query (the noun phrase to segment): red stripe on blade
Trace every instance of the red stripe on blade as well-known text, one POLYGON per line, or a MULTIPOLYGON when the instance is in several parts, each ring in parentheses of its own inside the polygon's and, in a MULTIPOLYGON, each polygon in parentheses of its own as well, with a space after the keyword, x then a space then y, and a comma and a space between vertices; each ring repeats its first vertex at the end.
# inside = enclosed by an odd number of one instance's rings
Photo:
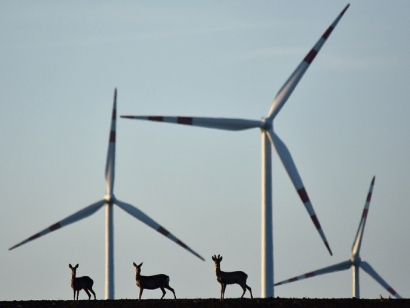
POLYGON ((315 275, 315 273, 314 272, 311 272, 306 274, 305 275, 306 278, 314 277, 315 275))
POLYGON ((115 120, 116 118, 116 109, 113 109, 112 116, 112 120, 115 120))
POLYGON ((329 37, 332 32, 334 28, 333 26, 330 26, 322 36, 325 40, 329 37))
POLYGON ((304 60, 304 62, 309 63, 307 64, 311 64, 314 59, 316 56, 318 52, 319 51, 314 50, 313 48, 307 55, 304 60))
POLYGON ((310 201, 307 193, 305 189, 306 188, 302 188, 298 190, 297 191, 303 203, 306 203, 310 201))
POLYGON ((60 223, 56 223, 51 226, 49 228, 50 231, 54 231, 60 228, 61 228, 61 227, 60 223))
POLYGON ((368 209, 364 209, 362 216, 362 218, 367 218, 368 213, 368 209))
POLYGON ((193 120, 192 117, 178 117, 177 119, 177 123, 179 124, 192 125, 193 120))
POLYGON ((289 282, 294 282, 298 280, 298 277, 294 277, 294 278, 289 279, 289 282))
POLYGON ((367 202, 370 202, 371 200, 372 194, 370 191, 367 196, 367 202))
POLYGON ((156 121, 161 122, 163 121, 163 117, 161 116, 150 116, 149 115, 148 120, 152 121, 156 121))
POLYGON ((325 245, 327 248, 331 256, 332 255, 333 255, 332 251, 327 241, 326 240, 325 245))
POLYGON ((350 5, 351 4, 348 4, 341 13, 340 16, 343 16, 346 11, 350 5))
POLYGON ((319 222, 316 216, 317 215, 312 215, 311 218, 314 224, 318 230, 321 229, 320 223, 319 222))
POLYGON ((187 245, 182 242, 179 240, 178 239, 177 244, 178 244, 184 248, 187 248, 187 245))
POLYGON ((111 131, 110 133, 109 142, 115 142, 116 140, 116 133, 115 131, 111 131))
MULTIPOLYGON (((34 235, 29 238, 29 240, 33 240, 39 238, 40 236, 40 234, 38 233, 34 235)), ((16 245, 15 247, 17 247, 16 245)))
POLYGON ((170 232, 166 230, 166 229, 161 226, 157 229, 157 231, 165 236, 167 236, 171 233, 170 232))
POLYGON ((388 290, 392 295, 396 295, 396 292, 393 288, 389 287, 388 290))

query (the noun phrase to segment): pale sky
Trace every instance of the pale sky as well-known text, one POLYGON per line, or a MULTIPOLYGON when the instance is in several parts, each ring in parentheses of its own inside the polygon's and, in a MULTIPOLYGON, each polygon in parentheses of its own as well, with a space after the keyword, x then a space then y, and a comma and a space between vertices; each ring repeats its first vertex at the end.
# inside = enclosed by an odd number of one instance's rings
MULTIPOLYGON (((92 276, 97 299, 104 298, 105 211, 101 210, 92 216, 10 251, 10 247, 56 222, 103 198, 105 194, 104 174, 114 87, 118 89, 118 114, 230 117, 256 119, 266 116, 277 92, 314 44, 347 4, 342 0, 328 1, 97 1, 2 1, 0 13, 1 150, 0 183, 2 198, 0 221, 0 300, 72 299, 69 264, 80 264, 77 274, 92 276)), ((375 175, 376 181, 360 254, 402 297, 409 297, 410 210, 407 194, 410 188, 410 110, 408 86, 410 82, 410 3, 406 1, 354 1, 275 120, 275 130, 290 150, 334 255, 328 254, 275 151, 273 151, 274 279, 279 281, 349 259, 371 179, 375 175)), ((203 262, 118 208, 114 208, 115 298, 138 298, 133 263, 143 262, 142 275, 167 273, 178 298, 218 298, 220 290, 211 256, 218 253, 223 256, 222 271, 246 271, 254 296, 260 297, 261 185, 261 135, 258 129, 235 132, 117 119, 116 175, 114 193, 119 199, 133 205, 161 224, 205 258, 203 262)), ((275 288, 275 297, 348 298, 352 296, 352 277, 351 270, 313 278, 275 288)), ((388 297, 389 293, 362 271, 361 276, 361 297, 368 298, 388 297)), ((242 291, 239 286, 228 286, 225 297, 239 297, 242 291)), ((160 298, 161 291, 144 291, 143 298, 160 298)))

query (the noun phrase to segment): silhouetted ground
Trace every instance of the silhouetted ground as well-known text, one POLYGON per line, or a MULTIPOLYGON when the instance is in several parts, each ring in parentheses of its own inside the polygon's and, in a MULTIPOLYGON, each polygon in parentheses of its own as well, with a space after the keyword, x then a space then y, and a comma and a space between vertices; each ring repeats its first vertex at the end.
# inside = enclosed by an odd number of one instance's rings
POLYGON ((0 308, 23 308, 27 307, 44 308, 50 307, 57 308, 79 308, 83 307, 98 308, 103 308, 107 307, 114 308, 133 308, 137 307, 154 308, 172 307, 179 308, 208 308, 215 307, 219 308, 232 307, 253 307, 271 307, 282 308, 286 307, 305 308, 336 308, 347 307, 351 308, 396 307, 410 307, 410 299, 363 299, 359 300, 353 299, 288 299, 276 298, 274 299, 228 299, 222 302, 217 299, 178 299, 177 301, 171 300, 143 300, 139 302, 135 299, 131 300, 81 300, 77 302, 56 300, 57 301, 6 301, 0 302, 0 308))

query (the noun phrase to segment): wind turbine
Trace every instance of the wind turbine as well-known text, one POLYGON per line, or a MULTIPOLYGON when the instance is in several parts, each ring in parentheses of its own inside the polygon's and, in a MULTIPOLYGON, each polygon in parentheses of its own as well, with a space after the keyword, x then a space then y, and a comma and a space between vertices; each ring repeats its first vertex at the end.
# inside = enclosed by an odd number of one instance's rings
POLYGON ((114 241, 113 234, 113 204, 115 204, 128 213, 155 230, 184 248, 199 258, 204 261, 205 259, 148 216, 135 207, 119 200, 115 197, 113 191, 114 185, 115 163, 116 127, 116 109, 117 89, 115 89, 110 132, 105 174, 106 182, 106 194, 104 199, 96 202, 69 216, 8 249, 10 250, 14 249, 26 243, 87 217, 93 214, 102 207, 105 206, 106 212, 106 229, 105 233, 106 243, 106 254, 105 265, 106 269, 105 286, 105 295, 106 299, 114 299, 114 260, 113 245, 114 241))
POLYGON ((386 282, 367 262, 361 260, 360 255, 360 250, 365 226, 370 204, 372 194, 375 181, 375 177, 373 177, 369 190, 362 215, 354 242, 352 248, 352 254, 350 259, 346 261, 327 267, 304 274, 290 279, 275 283, 275 286, 277 286, 292 282, 324 274, 346 270, 352 267, 353 275, 353 297, 360 299, 359 276, 359 268, 362 268, 366 272, 390 293, 397 298, 402 298, 391 286, 389 286, 386 282))
POLYGON ((273 121, 291 94, 325 42, 349 6, 348 4, 324 33, 282 87, 279 91, 273 102, 267 117, 260 120, 255 120, 232 118, 185 117, 173 116, 120 116, 123 118, 171 123, 225 130, 234 131, 244 130, 254 128, 260 128, 262 133, 262 248, 261 273, 262 297, 274 297, 273 280, 274 275, 273 258, 272 203, 271 147, 269 141, 274 146, 289 176, 313 222, 328 250, 332 254, 331 250, 298 172, 290 153, 283 141, 275 134, 273 127, 273 121))

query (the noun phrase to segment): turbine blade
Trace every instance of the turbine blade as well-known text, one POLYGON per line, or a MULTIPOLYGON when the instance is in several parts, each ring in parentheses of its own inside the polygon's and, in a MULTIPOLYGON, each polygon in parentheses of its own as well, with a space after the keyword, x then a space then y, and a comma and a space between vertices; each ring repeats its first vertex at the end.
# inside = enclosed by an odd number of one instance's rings
POLYGON ((107 154, 106 168, 105 172, 106 184, 107 195, 111 196, 113 192, 114 181, 115 169, 115 156, 116 134, 116 106, 117 94, 117 90, 115 87, 113 105, 111 123, 109 138, 109 142, 107 154))
POLYGON ((371 267, 369 263, 362 261, 359 266, 373 278, 391 294, 397 298, 402 298, 392 287, 388 285, 382 277, 371 267))
POLYGON ((371 182, 366 200, 364 208, 355 239, 355 240, 352 247, 352 254, 359 254, 360 252, 361 245, 365 226, 369 209, 371 199, 373 191, 375 180, 375 176, 374 176, 371 182))
POLYGON ((320 269, 298 276, 285 280, 275 283, 274 286, 277 286, 309 278, 329 273, 346 270, 350 268, 351 267, 351 263, 349 260, 333 265, 320 269))
POLYGON ((103 206, 106 202, 105 200, 101 200, 84 208, 81 210, 56 223, 23 241, 13 246, 9 250, 14 249, 28 242, 38 238, 51 232, 59 229, 73 223, 85 218, 93 214, 103 206))
POLYGON ((231 118, 219 118, 197 117, 191 117, 169 116, 135 116, 128 115, 124 116, 120 116, 122 118, 152 121, 179 124, 209 128, 224 130, 236 131, 240 130, 244 130, 257 127, 263 127, 265 123, 263 121, 231 118))
POLYGON ((348 4, 339 15, 336 19, 324 33, 319 40, 314 46, 295 70, 279 91, 276 96, 273 102, 269 114, 267 118, 274 119, 288 99, 310 65, 340 20, 349 6, 351 4, 348 4))
POLYGON ((289 151, 283 141, 276 135, 272 129, 268 130, 268 135, 280 158, 290 178, 302 201, 311 218, 325 245, 331 255, 332 255, 332 252, 320 224, 318 219, 304 186, 295 164, 289 151))
POLYGON ((122 209, 131 215, 147 225, 160 233, 169 239, 173 241, 193 254, 197 257, 204 261, 205 259, 185 244, 164 228, 137 208, 131 205, 121 201, 115 198, 113 202, 122 209))

